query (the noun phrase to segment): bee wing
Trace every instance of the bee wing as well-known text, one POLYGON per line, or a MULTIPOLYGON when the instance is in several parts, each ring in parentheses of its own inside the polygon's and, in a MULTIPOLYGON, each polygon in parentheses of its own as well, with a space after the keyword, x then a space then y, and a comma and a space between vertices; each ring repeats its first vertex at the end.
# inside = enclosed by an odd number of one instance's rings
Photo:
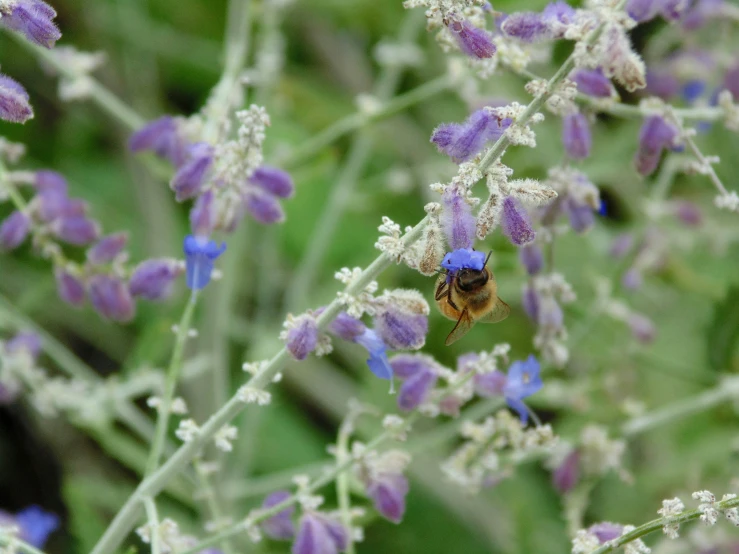
POLYGON ((499 298, 497 298, 495 305, 491 311, 480 317, 475 321, 486 323, 495 323, 503 320, 507 318, 511 310, 510 306, 499 298))
POLYGON ((470 316, 468 311, 466 308, 461 314, 455 326, 448 336, 445 341, 445 345, 448 346, 461 338, 471 329, 474 324, 474 322, 470 316))

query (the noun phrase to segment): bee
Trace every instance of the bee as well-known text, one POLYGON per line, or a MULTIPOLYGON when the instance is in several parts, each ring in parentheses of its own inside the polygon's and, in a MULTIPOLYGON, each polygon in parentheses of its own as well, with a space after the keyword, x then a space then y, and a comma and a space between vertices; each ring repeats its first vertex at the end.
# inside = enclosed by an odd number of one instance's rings
POLYGON ((497 295, 497 287, 494 275, 486 266, 492 252, 486 258, 481 270, 463 267, 455 271, 446 270, 441 273, 436 285, 435 299, 442 314, 448 318, 457 321, 456 325, 446 338, 445 345, 450 345, 464 336, 476 322, 489 323, 494 323, 504 320, 510 313, 510 306, 500 299, 497 295))

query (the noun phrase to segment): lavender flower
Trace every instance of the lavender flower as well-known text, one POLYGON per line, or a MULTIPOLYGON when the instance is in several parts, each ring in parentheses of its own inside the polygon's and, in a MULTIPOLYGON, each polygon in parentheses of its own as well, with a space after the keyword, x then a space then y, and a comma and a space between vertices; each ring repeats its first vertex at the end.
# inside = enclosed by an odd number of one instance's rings
POLYGON ((385 519, 397 524, 401 522, 406 508, 405 498, 409 490, 409 486, 407 478, 400 473, 383 473, 371 480, 367 486, 367 495, 371 498, 376 509, 385 519))
POLYGON ((139 264, 134 270, 129 281, 129 290, 132 295, 136 297, 140 297, 150 300, 159 300, 167 297, 171 292, 172 287, 175 280, 182 272, 182 268, 179 262, 174 259, 154 259, 146 260, 139 264))
MULTIPOLYGON (((426 400, 436 384, 438 376, 432 368, 427 367, 423 367, 405 380, 401 386, 399 391, 397 400, 398 406, 401 410, 408 411, 415 409, 426 400)), ((397 367, 391 362, 392 368, 397 367)))
POLYGON ((53 22, 57 14, 53 8, 41 0, 17 0, 13 2, 0 4, 0 24, 12 30, 17 31, 26 36, 27 39, 43 47, 52 48, 57 40, 61 39, 61 33, 53 22))
POLYGON ((216 208, 214 200, 214 194, 212 190, 209 190, 198 197, 193 207, 190 212, 190 221, 192 233, 196 236, 209 237, 216 226, 216 208))
POLYGON ((22 351, 27 352, 34 360, 37 359, 41 351, 41 339, 38 334, 31 331, 23 331, 16 334, 16 335, 6 342, 4 348, 7 354, 13 354, 22 351))
POLYGON ((0 226, 0 248, 3 250, 11 250, 19 246, 25 239, 28 235, 31 222, 29 217, 21 211, 14 211, 4 220, 0 226))
POLYGON ((408 379, 422 371, 433 371, 433 367, 426 356, 415 354, 400 354, 395 356, 389 361, 394 375, 402 379, 408 379))
POLYGON ((630 17, 636 21, 641 23, 649 20, 653 18, 658 14, 659 6, 662 0, 629 0, 626 5, 626 10, 630 17))
POLYGON ((491 397, 503 395, 507 380, 506 375, 501 372, 496 370, 497 371, 488 372, 481 374, 476 374, 473 378, 476 393, 482 397, 491 397))
POLYGON ((187 147, 186 156, 186 161, 180 166, 170 182, 170 188, 175 191, 175 197, 178 202, 197 196, 200 192, 203 185, 214 162, 214 151, 213 147, 206 143, 200 142, 191 145, 187 147))
POLYGON ((680 21, 683 29, 690 31, 695 30, 703 26, 709 20, 715 18, 720 17, 722 13, 722 9, 725 4, 725 0, 694 0, 687 9, 683 11, 680 21))
POLYGON ((66 196, 68 191, 68 186, 66 178, 61 174, 55 171, 49 170, 40 170, 35 173, 33 186, 40 193, 59 193, 66 196))
POLYGON ((457 189, 449 188, 443 193, 442 200, 444 209, 442 213, 442 225, 450 247, 454 250, 471 248, 474 242, 476 227, 476 222, 475 218, 472 214, 471 206, 459 193, 457 189))
POLYGON ((347 313, 342 311, 337 316, 329 325, 328 330, 332 333, 345 340, 355 342, 357 337, 365 333, 367 329, 364 323, 358 319, 348 315, 347 313))
POLYGON ((609 522, 603 522, 592 525, 587 532, 596 537, 601 544, 604 544, 621 536, 623 532, 623 526, 609 522))
POLYGON ((571 226, 576 233, 583 233, 592 228, 595 222, 594 210, 592 206, 570 195, 568 195, 562 202, 562 208, 567 215, 571 226))
MULTIPOLYGON (((33 117, 33 111, 29 101, 29 96, 23 87, 17 82, 8 76, 0 74, 0 119, 16 123, 24 123, 33 117)), ((0 22, 4 21, 3 17, 0 22)))
POLYGON ((548 4, 542 12, 542 18, 546 23, 553 38, 563 38, 566 30, 566 26, 573 23, 576 13, 575 9, 571 7, 568 3, 562 0, 558 0, 548 4))
POLYGON ((645 92, 651 95, 656 96, 664 100, 668 100, 677 95, 680 89, 680 82, 671 72, 665 69, 650 67, 647 71, 645 92))
POLYGON ((592 139, 590 127, 587 117, 583 114, 579 112, 566 115, 563 119, 562 139, 567 155, 571 158, 577 160, 581 160, 589 157, 592 144, 592 139))
MULTIPOLYGON (((262 530, 270 537, 276 540, 291 540, 295 535, 295 527, 291 517, 295 510, 294 506, 290 506, 261 523, 262 530)), ((267 496, 262 505, 262 509, 269 509, 281 503, 290 497, 290 493, 286 491, 277 491, 267 496)))
POLYGON ((534 243, 529 243, 519 248, 519 259, 526 269, 527 273, 532 276, 538 274, 543 269, 544 263, 543 255, 540 247, 534 243))
POLYGON ((64 301, 75 307, 79 307, 84 303, 86 292, 84 283, 78 278, 65 270, 57 268, 55 271, 55 277, 58 295, 64 301))
POLYGON ((552 482, 557 491, 563 494, 567 493, 572 490, 579 481, 580 477, 580 453, 577 449, 573 449, 564 459, 558 467, 554 471, 552 475, 552 482))
POLYGON ((699 206, 692 202, 688 201, 678 201, 674 207, 675 216, 683 223, 692 227, 697 227, 703 224, 703 215, 699 206))
POLYGON ((646 117, 641 128, 639 140, 639 148, 635 156, 635 163, 637 171, 641 174, 646 176, 652 173, 656 168, 659 162, 663 150, 667 148, 673 144, 678 135, 677 129, 662 117, 658 115, 646 117))
POLYGON ((420 348, 424 345, 426 335, 428 331, 428 307, 423 298, 419 299, 409 294, 408 296, 402 295, 391 297, 384 302, 378 303, 374 317, 374 329, 387 347, 391 349, 408 349, 415 350, 420 348))
POLYGON ((701 79, 691 79, 683 85, 681 94, 686 103, 692 104, 702 96, 706 89, 706 82, 701 79))
POLYGON ((63 218, 84 217, 87 211, 87 205, 83 200, 79 199, 69 198, 65 189, 55 188, 50 189, 39 194, 34 201, 38 217, 45 222, 49 222, 63 218))
POLYGON ((349 539, 348 533, 341 523, 326 515, 316 512, 306 512, 301 518, 298 533, 291 550, 292 554, 336 554, 346 549, 349 539))
POLYGON ((552 38, 549 26, 542 15, 534 12, 518 12, 509 15, 501 25, 502 32, 508 36, 517 38, 523 42, 531 43, 552 38))
POLYGON ((87 258, 90 263, 94 265, 100 265, 112 262, 123 250, 127 243, 128 237, 126 233, 122 232, 104 237, 87 251, 87 258))
POLYGON ((206 238, 187 235, 184 240, 183 250, 186 256, 186 281, 188 288, 195 291, 204 288, 210 281, 215 259, 216 259, 225 251, 226 247, 225 242, 218 246, 215 241, 209 240, 206 238))
POLYGON ((291 176, 286 172, 280 169, 269 166, 263 166, 256 169, 249 179, 250 183, 275 196, 282 198, 289 198, 293 196, 295 187, 291 176))
POLYGON ((468 21, 463 19, 450 21, 447 25, 450 32, 456 40, 459 47, 462 52, 471 57, 479 59, 491 58, 496 53, 496 48, 491 36, 488 32, 473 25, 468 21))
POLYGON ((483 108, 472 113, 467 120, 461 124, 452 123, 441 125, 434 130, 431 140, 441 152, 451 157, 457 164, 470 160, 480 152, 488 141, 497 140, 510 125, 512 121, 507 118, 502 120, 485 108, 483 108))
POLYGON ((167 159, 176 167, 180 167, 187 159, 187 143, 180 130, 177 121, 172 116, 164 116, 148 123, 129 138, 129 149, 133 152, 152 151, 160 157, 167 159))
POLYGON ((315 350, 318 342, 318 330, 315 318, 311 315, 303 314, 292 321, 286 335, 286 347, 290 354, 297 360, 304 360, 309 354, 315 350))
POLYGON ((643 279, 641 271, 635 267, 631 267, 623 274, 621 279, 621 283, 624 288, 628 290, 636 290, 640 288, 643 283, 643 279))
POLYGON ((515 361, 511 366, 508 371, 506 383, 503 389, 503 394, 508 405, 519 414, 522 423, 526 424, 528 419, 528 409, 523 402, 523 399, 535 393, 541 389, 543 385, 540 375, 540 365, 536 358, 531 354, 526 361, 515 361))
POLYGON ((82 246, 92 243, 100 236, 100 227, 98 223, 84 216, 73 216, 60 218, 54 221, 51 227, 56 236, 63 241, 73 245, 82 246))
POLYGON ((284 212, 276 196, 258 189, 253 189, 246 193, 244 201, 246 208, 256 221, 263 224, 269 224, 280 223, 285 220, 284 212))
POLYGON ((387 347, 377 333, 372 329, 367 328, 362 335, 357 336, 354 340, 368 351, 370 357, 367 361, 368 368, 378 377, 382 379, 392 380, 393 376, 393 371, 386 354, 387 347))
POLYGON ((20 532, 19 538, 34 547, 42 549, 51 533, 58 529, 60 522, 58 516, 39 507, 34 505, 24 509, 14 515, 0 509, 0 526, 8 525, 18 527, 20 532))
POLYGON ((633 247, 634 243, 634 236, 630 233, 623 233, 614 238, 609 251, 609 255, 617 259, 623 258, 633 247))
POLYGON ((584 69, 578 69, 568 77, 577 84, 578 92, 594 97, 607 98, 612 95, 613 88, 610 79, 605 76, 601 68, 597 68, 592 70, 584 69))
POLYGON ((91 301, 96 311, 105 318, 120 322, 128 322, 133 318, 135 311, 135 304, 127 286, 121 279, 111 275, 94 275, 89 282, 89 292, 91 301))
POLYGON ((654 341, 656 334, 656 329, 653 322, 647 317, 641 314, 633 313, 628 318, 628 324, 631 328, 632 334, 637 341, 644 343, 650 343, 654 341))
POLYGON ((524 285, 522 292, 522 307, 529 318, 534 322, 538 322, 539 316, 540 297, 535 287, 531 285, 524 285))
POLYGON ((501 223, 503 232, 511 241, 514 245, 521 246, 534 240, 536 235, 531 225, 529 215, 518 199, 508 195, 503 201, 502 218, 501 223))

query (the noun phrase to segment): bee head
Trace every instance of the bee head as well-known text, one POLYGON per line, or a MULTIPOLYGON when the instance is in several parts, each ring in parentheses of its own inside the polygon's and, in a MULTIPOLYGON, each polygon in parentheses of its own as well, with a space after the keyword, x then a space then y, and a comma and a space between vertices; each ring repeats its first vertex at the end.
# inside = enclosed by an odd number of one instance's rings
POLYGON ((469 268, 463 268, 458 271, 456 275, 458 286, 461 290, 466 291, 474 290, 485 285, 489 279, 487 270, 483 267, 482 271, 469 268))

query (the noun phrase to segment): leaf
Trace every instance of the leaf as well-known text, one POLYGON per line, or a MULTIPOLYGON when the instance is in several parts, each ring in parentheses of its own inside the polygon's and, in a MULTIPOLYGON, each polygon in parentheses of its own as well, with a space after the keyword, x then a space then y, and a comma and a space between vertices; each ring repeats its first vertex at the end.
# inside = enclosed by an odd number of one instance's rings
POLYGON ((712 368, 718 371, 726 371, 730 366, 732 356, 736 348, 739 337, 739 292, 739 285, 735 285, 729 288, 725 298, 716 303, 712 320, 708 333, 707 342, 709 362, 712 368))

